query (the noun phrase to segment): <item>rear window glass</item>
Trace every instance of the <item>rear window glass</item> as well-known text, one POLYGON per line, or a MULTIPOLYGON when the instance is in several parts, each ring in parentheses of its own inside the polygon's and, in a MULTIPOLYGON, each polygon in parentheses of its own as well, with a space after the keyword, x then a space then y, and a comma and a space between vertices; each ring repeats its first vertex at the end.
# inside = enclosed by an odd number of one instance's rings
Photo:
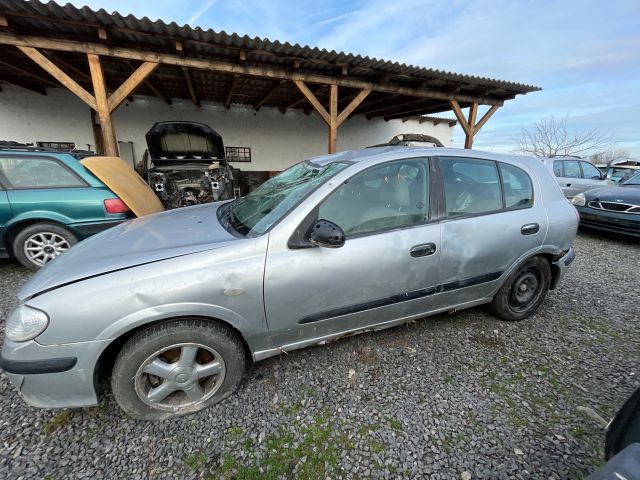
POLYGON ((581 173, 580 166, 578 161, 564 161, 564 177, 569 178, 581 178, 581 173))
POLYGON ((523 208, 533 205, 533 189, 531 180, 529 176, 524 170, 509 164, 500 163, 500 170, 502 177, 505 201, 505 205, 506 209, 523 208))
POLYGON ((554 171, 555 176, 560 177, 564 176, 563 175, 562 166, 562 162, 557 160, 555 160, 553 165, 554 171))
POLYGON ((447 215, 452 216, 458 216, 496 211, 503 209, 501 188, 496 163, 488 160, 448 157, 450 158, 441 158, 441 165, 443 173, 447 215))
POLYGON ((16 188, 45 188, 68 187, 76 187, 85 186, 85 183, 75 174, 56 160, 43 158, 13 158, 0 158, 0 171, 8 181, 11 187, 16 188))

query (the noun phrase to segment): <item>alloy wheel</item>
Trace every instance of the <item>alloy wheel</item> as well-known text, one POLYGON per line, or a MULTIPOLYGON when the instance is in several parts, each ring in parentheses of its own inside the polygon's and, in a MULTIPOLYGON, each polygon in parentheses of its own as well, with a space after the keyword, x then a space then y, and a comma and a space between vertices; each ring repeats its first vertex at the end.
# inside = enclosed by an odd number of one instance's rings
POLYGON ((28 237, 24 243, 23 250, 27 258, 33 263, 39 266, 44 265, 71 247, 68 240, 58 234, 51 232, 39 232, 28 237))

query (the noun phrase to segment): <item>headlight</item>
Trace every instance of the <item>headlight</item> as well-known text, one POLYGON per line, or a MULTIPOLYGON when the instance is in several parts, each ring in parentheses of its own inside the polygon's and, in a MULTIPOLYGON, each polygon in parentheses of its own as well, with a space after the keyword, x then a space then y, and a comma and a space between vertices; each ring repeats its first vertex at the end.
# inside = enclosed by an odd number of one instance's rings
POLYGON ((571 201, 573 205, 580 206, 584 206, 586 203, 586 198, 584 194, 585 193, 579 193, 573 197, 571 201))
POLYGON ((13 310, 6 322, 5 332, 8 339, 17 342, 23 342, 34 338, 44 331, 47 327, 49 319, 45 312, 21 304, 13 310))

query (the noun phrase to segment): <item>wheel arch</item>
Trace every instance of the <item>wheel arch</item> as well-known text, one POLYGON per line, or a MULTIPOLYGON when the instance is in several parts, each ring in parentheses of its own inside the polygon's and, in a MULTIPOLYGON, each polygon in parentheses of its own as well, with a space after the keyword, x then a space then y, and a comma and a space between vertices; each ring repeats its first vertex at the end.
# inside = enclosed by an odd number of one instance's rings
POLYGON ((44 216, 36 216, 34 217, 29 217, 17 218, 6 226, 4 241, 7 251, 12 257, 14 256, 13 247, 13 242, 16 236, 20 231, 29 226, 40 223, 51 223, 68 230, 68 225, 63 217, 61 218, 52 218, 44 216))
POLYGON ((100 354, 94 366, 93 378, 96 391, 99 395, 108 381, 111 374, 117 357, 120 352, 129 339, 139 332, 146 329, 160 324, 178 320, 202 320, 218 324, 228 329, 237 335, 243 346, 247 362, 249 363, 253 361, 253 352, 243 333, 238 328, 227 321, 217 318, 199 315, 181 315, 172 317, 154 320, 134 327, 129 330, 122 333, 116 338, 112 340, 100 354))

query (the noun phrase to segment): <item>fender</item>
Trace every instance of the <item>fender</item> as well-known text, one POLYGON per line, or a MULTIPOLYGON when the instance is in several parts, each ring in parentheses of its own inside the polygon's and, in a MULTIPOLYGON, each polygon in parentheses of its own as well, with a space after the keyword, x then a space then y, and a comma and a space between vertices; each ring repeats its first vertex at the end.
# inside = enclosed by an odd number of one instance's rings
MULTIPOLYGON (((222 306, 200 303, 176 303, 151 307, 136 311, 112 323, 96 336, 96 340, 114 340, 132 330, 139 327, 159 321, 179 317, 202 317, 224 321, 240 332, 253 354, 257 346, 254 339, 247 333, 251 331, 248 320, 235 312, 222 306)), ((264 343, 264 337, 261 342, 264 343)))

